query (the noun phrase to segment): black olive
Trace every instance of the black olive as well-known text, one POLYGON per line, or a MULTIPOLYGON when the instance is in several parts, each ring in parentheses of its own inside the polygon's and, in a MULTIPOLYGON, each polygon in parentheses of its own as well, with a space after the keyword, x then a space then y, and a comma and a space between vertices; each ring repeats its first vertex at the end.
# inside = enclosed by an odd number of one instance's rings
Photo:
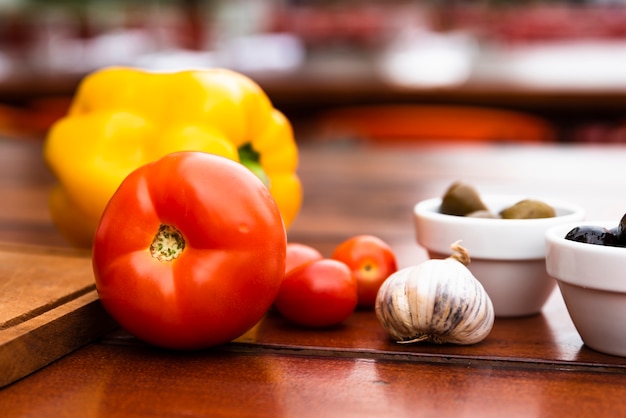
POLYGON ((621 246, 615 233, 606 228, 597 226, 578 226, 569 231, 566 235, 565 239, 573 241, 598 245, 611 246, 621 246))
POLYGON ((621 219, 620 223, 619 224, 616 228, 616 232, 615 234, 618 240, 622 245, 626 246, 626 213, 621 219))
POLYGON ((626 245, 626 241, 622 241, 619 236, 619 227, 616 227, 608 229, 609 234, 614 238, 609 238, 609 242, 604 244, 605 245, 612 246, 625 247, 626 245))

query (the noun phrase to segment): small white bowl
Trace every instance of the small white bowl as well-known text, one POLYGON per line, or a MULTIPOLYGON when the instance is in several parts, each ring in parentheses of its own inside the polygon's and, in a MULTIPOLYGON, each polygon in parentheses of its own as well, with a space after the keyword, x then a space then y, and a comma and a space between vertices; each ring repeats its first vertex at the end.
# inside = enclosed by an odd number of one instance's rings
POLYGON ((443 214, 438 211, 442 198, 434 198, 419 202, 414 208, 415 231, 418 244, 425 248, 431 258, 447 258, 452 252, 449 245, 460 240, 463 247, 467 249, 471 258, 471 262, 468 267, 475 277, 480 281, 492 300, 496 317, 521 317, 539 313, 557 284, 546 272, 545 257, 545 233, 551 226, 583 220, 586 212, 579 206, 558 200, 539 197, 514 195, 481 195, 481 199, 489 209, 495 213, 524 199, 530 198, 542 201, 552 206, 556 212, 557 217, 532 219, 498 219, 466 217, 443 214))
POLYGON ((619 221, 582 222, 552 227, 546 233, 546 267, 549 274, 557 280, 563 298, 570 316, 583 342, 592 349, 608 354, 626 357, 626 248, 604 246, 571 241, 564 238, 569 231, 576 226, 587 225, 595 225, 610 228, 616 227, 619 221))

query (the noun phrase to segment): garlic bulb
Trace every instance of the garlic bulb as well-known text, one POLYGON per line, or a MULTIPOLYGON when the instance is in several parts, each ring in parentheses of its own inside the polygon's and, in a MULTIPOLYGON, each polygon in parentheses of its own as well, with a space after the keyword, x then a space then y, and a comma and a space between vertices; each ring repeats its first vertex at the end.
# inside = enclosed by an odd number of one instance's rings
POLYGON ((472 274, 466 266, 469 262, 469 256, 466 249, 455 243, 450 247, 458 253, 446 259, 432 259, 415 266, 402 269, 391 275, 383 284, 378 292, 375 309, 377 317, 381 324, 398 343, 408 343, 426 341, 437 343, 472 344, 482 341, 491 331, 494 321, 494 311, 492 302, 482 285, 472 274))

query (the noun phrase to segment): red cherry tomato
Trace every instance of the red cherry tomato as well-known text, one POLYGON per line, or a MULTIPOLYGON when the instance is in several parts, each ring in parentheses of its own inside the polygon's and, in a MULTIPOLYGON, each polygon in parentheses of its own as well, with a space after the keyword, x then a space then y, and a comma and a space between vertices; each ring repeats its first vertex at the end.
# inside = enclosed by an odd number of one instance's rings
POLYGON ((96 232, 93 248, 93 264, 97 290, 104 307, 120 325, 142 340, 163 347, 178 349, 205 348, 224 343, 238 337, 254 326, 268 310, 277 294, 284 276, 286 244, 286 233, 279 210, 268 190, 258 178, 242 165, 226 158, 199 152, 177 152, 139 168, 126 177, 106 207, 96 232))
POLYGON ((309 262, 292 270, 285 276, 274 304, 276 308, 285 318, 294 323, 310 327, 327 327, 341 323, 349 317, 356 308, 357 300, 357 283, 350 270, 344 263, 329 258, 309 262))
POLYGON ((311 261, 323 259, 323 255, 316 249, 310 246, 301 243, 297 243, 288 243, 286 251, 286 264, 285 273, 287 273, 293 269, 311 261))
POLYGON ((344 263, 350 268, 358 283, 358 306, 362 308, 374 308, 376 297, 379 289, 383 282, 393 273, 397 271, 397 264, 394 252, 387 243, 377 237, 370 235, 359 235, 348 239, 337 246, 331 257, 344 263))

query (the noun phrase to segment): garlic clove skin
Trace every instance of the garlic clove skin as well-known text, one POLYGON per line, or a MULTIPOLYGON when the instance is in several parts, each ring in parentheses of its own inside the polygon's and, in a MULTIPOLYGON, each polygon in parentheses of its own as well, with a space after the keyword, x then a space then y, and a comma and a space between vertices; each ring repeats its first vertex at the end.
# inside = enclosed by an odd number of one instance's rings
POLYGON ((402 269, 391 275, 382 285, 377 296, 375 310, 380 323, 398 343, 409 343, 423 341, 466 345, 480 342, 491 332, 495 318, 493 304, 483 287, 464 264, 452 258, 442 260, 429 260, 418 265, 402 269))

